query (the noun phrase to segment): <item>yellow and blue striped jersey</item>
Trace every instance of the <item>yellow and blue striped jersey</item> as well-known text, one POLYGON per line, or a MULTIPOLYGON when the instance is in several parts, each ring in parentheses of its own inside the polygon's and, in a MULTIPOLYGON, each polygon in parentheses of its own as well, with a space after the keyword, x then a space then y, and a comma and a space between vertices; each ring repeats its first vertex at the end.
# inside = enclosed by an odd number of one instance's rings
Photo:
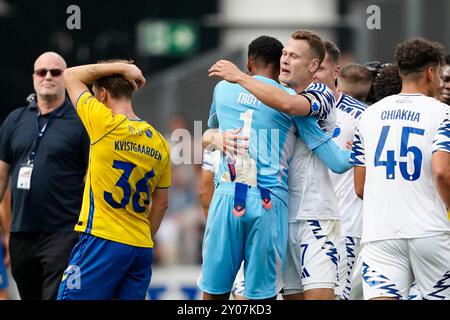
POLYGON ((121 114, 113 114, 111 110, 92 96, 91 92, 84 92, 77 101, 77 112, 89 135, 91 142, 89 164, 80 217, 74 230, 125 244, 141 247, 153 247, 150 231, 150 223, 147 217, 152 194, 155 188, 170 188, 170 159, 168 143, 153 127, 143 120, 131 120, 121 114))

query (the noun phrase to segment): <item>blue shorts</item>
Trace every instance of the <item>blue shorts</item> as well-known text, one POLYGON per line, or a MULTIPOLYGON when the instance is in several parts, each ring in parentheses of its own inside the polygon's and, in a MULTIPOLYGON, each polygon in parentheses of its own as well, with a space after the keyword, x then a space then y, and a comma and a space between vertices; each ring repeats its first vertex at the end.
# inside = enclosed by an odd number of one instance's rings
POLYGON ((288 206, 276 197, 272 197, 272 207, 266 210, 262 205, 261 195, 259 188, 250 188, 247 193, 245 214, 239 217, 232 213, 234 202, 234 183, 225 183, 221 182, 215 191, 210 205, 203 243, 203 257, 202 272, 198 284, 201 290, 210 294, 224 294, 230 292, 237 273, 243 260, 245 284, 244 295, 250 299, 266 299, 276 296, 281 288, 282 282, 281 272, 283 267, 287 246, 288 206))
POLYGON ((4 257, 3 245, 0 241, 0 289, 4 289, 8 287, 8 280, 7 271, 4 265, 3 261, 4 257))
POLYGON ((153 258, 153 249, 132 246, 104 239, 84 233, 82 233, 77 244, 74 248, 71 255, 68 267, 64 273, 63 278, 58 291, 58 300, 108 300, 112 299, 135 300, 144 300, 151 278, 151 265, 153 258))

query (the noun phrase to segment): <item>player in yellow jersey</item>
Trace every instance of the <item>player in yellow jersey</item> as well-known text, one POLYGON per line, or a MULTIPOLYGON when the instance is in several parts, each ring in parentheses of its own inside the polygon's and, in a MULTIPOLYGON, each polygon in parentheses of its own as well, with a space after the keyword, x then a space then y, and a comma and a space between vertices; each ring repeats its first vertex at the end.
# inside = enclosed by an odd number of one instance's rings
POLYGON ((145 83, 141 71, 127 60, 74 67, 64 71, 64 78, 69 96, 90 137, 91 143, 89 164, 81 212, 75 230, 80 232, 80 239, 72 253, 68 267, 64 274, 59 290, 58 299, 144 299, 151 277, 151 265, 153 257, 153 243, 152 239, 157 231, 168 205, 168 189, 170 185, 170 160, 168 144, 158 131, 146 122, 138 118, 132 108, 131 99, 133 92, 145 83), (90 92, 87 85, 92 83, 94 96, 90 92))

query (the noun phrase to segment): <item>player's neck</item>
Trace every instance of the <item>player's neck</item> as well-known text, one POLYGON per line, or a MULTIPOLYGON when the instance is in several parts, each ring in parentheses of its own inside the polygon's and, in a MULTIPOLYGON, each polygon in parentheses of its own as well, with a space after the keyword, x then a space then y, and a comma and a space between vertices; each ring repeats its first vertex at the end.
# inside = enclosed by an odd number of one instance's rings
POLYGON ((311 77, 310 79, 305 79, 300 81, 291 87, 295 90, 295 92, 300 93, 304 91, 313 81, 311 77))
POLYGON ((39 109, 40 114, 44 115, 53 111, 59 107, 64 103, 65 97, 66 96, 64 96, 53 99, 46 99, 42 97, 38 97, 37 100, 37 105, 39 109))
POLYGON ((336 102, 339 101, 340 98, 342 94, 342 92, 341 92, 335 87, 336 88, 332 89, 334 97, 335 97, 335 100, 336 102))
POLYGON ((125 100, 119 100, 117 101, 111 102, 109 106, 113 113, 114 114, 121 114, 126 116, 130 119, 139 119, 139 118, 134 112, 131 103, 131 101, 125 100))
POLYGON ((404 81, 403 80, 401 93, 404 94, 419 94, 428 95, 428 90, 427 86, 420 82, 414 81, 404 81))
POLYGON ((271 68, 262 68, 255 70, 255 72, 251 74, 261 76, 274 80, 278 82, 278 76, 279 72, 273 72, 273 69, 271 68))

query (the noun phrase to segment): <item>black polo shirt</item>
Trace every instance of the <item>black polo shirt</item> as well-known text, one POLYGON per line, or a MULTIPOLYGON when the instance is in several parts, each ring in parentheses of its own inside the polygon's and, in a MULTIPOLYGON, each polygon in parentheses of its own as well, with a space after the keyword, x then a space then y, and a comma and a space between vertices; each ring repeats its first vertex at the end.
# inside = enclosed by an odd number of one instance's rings
POLYGON ((12 208, 13 214, 11 232, 63 232, 73 230, 78 218, 81 207, 85 176, 87 167, 90 141, 84 127, 70 102, 67 98, 62 105, 47 115, 39 115, 36 103, 32 102, 27 106, 14 110, 5 120, 0 130, 0 159, 10 165, 10 183, 12 191, 12 208), (28 161, 38 134, 38 127, 41 128, 47 123, 45 131, 35 155, 30 190, 17 189, 17 182, 20 166, 28 161))

